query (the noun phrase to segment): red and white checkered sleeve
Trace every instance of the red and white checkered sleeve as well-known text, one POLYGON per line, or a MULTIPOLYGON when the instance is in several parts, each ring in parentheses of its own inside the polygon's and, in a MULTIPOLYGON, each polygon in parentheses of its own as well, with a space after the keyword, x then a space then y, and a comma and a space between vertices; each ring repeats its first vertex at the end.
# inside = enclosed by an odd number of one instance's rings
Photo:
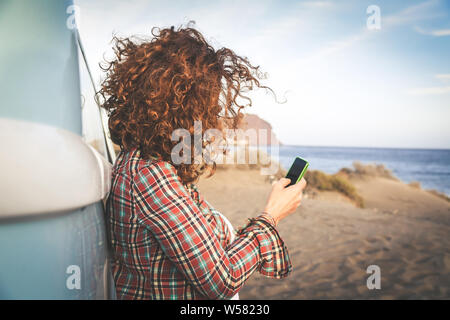
POLYGON ((133 192, 135 199, 136 213, 143 224, 150 229, 167 257, 172 261, 194 287, 206 297, 213 299, 225 299, 230 298, 236 293, 255 270, 260 270, 264 274, 275 277, 285 276, 290 270, 290 264, 286 250, 274 228, 267 224, 261 216, 252 221, 247 228, 243 229, 237 237, 227 248, 223 248, 211 228, 179 178, 174 167, 167 162, 159 161, 142 168, 135 175, 133 181, 133 192), (284 263, 273 263, 282 259, 284 263), (274 270, 280 266, 285 269, 274 270))

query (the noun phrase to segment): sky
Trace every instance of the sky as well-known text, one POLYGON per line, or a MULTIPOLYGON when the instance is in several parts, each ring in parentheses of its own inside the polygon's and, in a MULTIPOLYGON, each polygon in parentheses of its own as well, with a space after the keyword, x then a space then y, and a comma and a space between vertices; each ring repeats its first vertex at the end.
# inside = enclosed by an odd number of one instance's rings
POLYGON ((167 1, 131 0, 127 1, 99 0, 73 0, 79 8, 77 13, 79 30, 95 80, 99 83, 104 75, 97 64, 104 59, 113 57, 111 41, 113 34, 124 37, 134 35, 150 37, 150 28, 186 25, 191 20, 195 21, 195 26, 215 48, 228 47, 240 55, 247 57, 253 65, 258 65, 267 76, 262 82, 273 89, 277 95, 277 100, 266 90, 254 90, 250 96, 254 102, 247 112, 256 114, 271 123, 274 131, 282 143, 291 145, 414 148, 450 148, 450 0, 414 0, 404 1, 388 0, 284 1, 280 0, 216 1, 167 1), (369 6, 377 6, 375 11, 369 6))

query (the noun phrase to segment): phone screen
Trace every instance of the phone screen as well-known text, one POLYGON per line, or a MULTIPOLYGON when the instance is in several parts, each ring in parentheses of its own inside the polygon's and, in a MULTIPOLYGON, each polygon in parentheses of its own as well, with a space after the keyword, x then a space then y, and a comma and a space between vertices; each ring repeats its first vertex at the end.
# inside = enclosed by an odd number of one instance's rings
POLYGON ((289 185, 287 186, 290 186, 296 184, 303 176, 306 171, 306 170, 309 165, 309 163, 305 160, 298 157, 297 157, 289 170, 286 176, 287 179, 288 177, 291 181, 289 185))

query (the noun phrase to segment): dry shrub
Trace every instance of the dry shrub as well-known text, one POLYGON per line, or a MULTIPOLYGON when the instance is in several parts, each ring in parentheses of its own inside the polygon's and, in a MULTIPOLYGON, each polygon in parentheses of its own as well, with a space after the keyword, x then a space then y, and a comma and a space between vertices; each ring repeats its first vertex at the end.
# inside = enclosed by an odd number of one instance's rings
POLYGON ((308 188, 313 188, 324 191, 335 191, 340 193, 344 195, 356 203, 357 206, 363 208, 364 206, 364 201, 362 197, 358 194, 355 187, 344 177, 338 174, 330 175, 320 171, 316 170, 307 171, 305 178, 308 183, 308 188))
POLYGON ((408 185, 413 188, 417 189, 421 189, 421 185, 420 182, 416 181, 413 181, 408 184, 408 185))
POLYGON ((357 177, 361 178, 362 177, 381 177, 389 179, 398 181, 398 179, 393 175, 391 170, 387 169, 383 164, 363 164, 356 160, 353 164, 354 169, 346 168, 341 169, 337 174, 341 176, 345 176, 350 178, 357 177))
POLYGON ((436 196, 449 202, 450 202, 450 198, 445 194, 436 190, 432 189, 430 190, 428 190, 426 191, 436 196))

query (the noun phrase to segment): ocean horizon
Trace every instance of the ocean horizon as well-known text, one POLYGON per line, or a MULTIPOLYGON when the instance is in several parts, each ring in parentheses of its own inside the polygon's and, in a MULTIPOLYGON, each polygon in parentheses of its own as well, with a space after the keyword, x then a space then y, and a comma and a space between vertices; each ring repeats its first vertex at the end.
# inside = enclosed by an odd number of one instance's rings
POLYGON ((296 156, 299 156, 309 161, 310 165, 310 170, 319 170, 329 174, 335 173, 344 167, 353 168, 353 162, 358 161, 364 164, 382 164, 394 174, 397 178, 406 183, 418 181, 423 189, 433 189, 450 196, 450 149, 395 148, 365 147, 335 147, 313 146, 283 145, 279 147, 279 161, 283 168, 288 169, 296 156))

